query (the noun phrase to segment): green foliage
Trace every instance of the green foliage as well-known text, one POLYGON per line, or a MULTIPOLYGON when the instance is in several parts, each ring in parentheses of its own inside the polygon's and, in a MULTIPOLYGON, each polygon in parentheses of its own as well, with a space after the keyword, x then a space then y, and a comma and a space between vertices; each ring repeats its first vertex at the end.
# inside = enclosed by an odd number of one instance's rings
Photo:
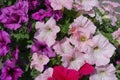
POLYGON ((116 67, 116 75, 118 78, 118 80, 120 80, 120 65, 119 63, 116 67))
POLYGON ((61 63, 61 56, 57 55, 55 58, 51 58, 48 64, 49 67, 52 67, 57 65, 61 65, 62 61, 61 63))

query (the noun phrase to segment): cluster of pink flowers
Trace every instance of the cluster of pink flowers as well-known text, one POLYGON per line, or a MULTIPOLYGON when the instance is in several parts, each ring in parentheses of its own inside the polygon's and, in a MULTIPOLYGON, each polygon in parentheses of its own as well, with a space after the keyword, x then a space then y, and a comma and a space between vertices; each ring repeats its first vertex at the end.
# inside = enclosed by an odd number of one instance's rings
MULTIPOLYGON (((35 34, 34 38, 38 40, 39 41, 45 41, 45 42, 48 46, 53 48, 56 54, 60 55, 62 57, 61 62, 62 60, 62 67, 58 66, 59 67, 50 68, 44 71, 44 73, 42 73, 35 79, 37 80, 41 79, 42 80, 64 80, 77 80, 82 77, 82 76, 87 74, 90 75, 90 80, 96 80, 96 77, 101 78, 98 80, 100 80, 105 77, 106 78, 110 78, 109 80, 118 80, 116 79, 114 72, 115 74, 115 70, 113 65, 111 64, 109 64, 111 56, 112 56, 116 48, 101 34, 99 32, 96 34, 95 35, 96 27, 88 18, 87 18, 82 15, 80 16, 73 20, 75 21, 69 26, 69 30, 68 34, 70 34, 70 37, 66 37, 59 41, 56 41, 56 35, 60 30, 60 29, 56 24, 55 20, 52 18, 49 19, 46 23, 40 22, 36 22, 36 28, 37 32, 35 34), (106 70, 113 69, 112 73, 108 73, 113 76, 114 76, 112 79, 108 76, 107 76, 106 70), (84 68, 86 64, 90 65, 86 68, 84 68), (101 73, 106 73, 104 76, 98 74, 103 74, 101 73), (97 69, 99 72, 94 73, 97 69), (96 67, 95 69, 92 65, 95 65, 96 67), (101 67, 104 68, 102 72, 101 67), (55 72, 57 71, 63 71, 61 72, 55 72), (99 71, 99 66, 100 68, 101 71, 99 71), (65 73, 64 75, 64 70, 65 68, 65 73), (67 75, 66 72, 66 71, 68 71, 67 75), (63 70, 60 69, 62 69, 63 67, 63 70), (80 69, 83 68, 85 69, 80 69), (89 67, 89 71, 88 69, 89 67), (71 77, 72 75, 72 79, 71 77)), ((35 53, 34 53, 32 58, 31 67, 33 67, 37 70, 41 72, 42 72, 44 67, 49 61, 49 59, 47 55, 43 55, 35 53)), ((104 79, 106 80, 108 79, 104 79)))

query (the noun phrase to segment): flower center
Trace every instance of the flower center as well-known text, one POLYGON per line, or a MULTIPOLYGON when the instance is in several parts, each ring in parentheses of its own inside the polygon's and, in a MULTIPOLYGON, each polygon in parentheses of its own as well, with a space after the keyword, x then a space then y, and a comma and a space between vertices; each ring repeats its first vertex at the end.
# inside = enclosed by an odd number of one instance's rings
POLYGON ((81 36, 80 39, 80 41, 85 42, 86 41, 86 37, 85 36, 81 36))
POLYGON ((80 0, 81 4, 83 0, 80 0))
POLYGON ((95 52, 99 52, 100 49, 97 45, 94 49, 95 52))
POLYGON ((100 71, 100 74, 104 75, 105 73, 105 71, 100 71))

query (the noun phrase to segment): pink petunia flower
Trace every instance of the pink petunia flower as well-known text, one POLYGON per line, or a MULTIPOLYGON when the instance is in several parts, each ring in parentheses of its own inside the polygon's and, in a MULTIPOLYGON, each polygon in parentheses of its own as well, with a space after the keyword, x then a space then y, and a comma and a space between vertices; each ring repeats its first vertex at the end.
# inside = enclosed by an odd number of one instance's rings
POLYGON ((77 48, 82 52, 87 53, 88 53, 92 50, 88 47, 91 45, 93 45, 92 36, 89 30, 85 29, 80 28, 82 29, 70 36, 70 42, 77 48))
POLYGON ((97 7, 99 4, 98 0, 75 0, 74 8, 77 10, 89 11, 93 9, 93 7, 97 7))
POLYGON ((56 21, 52 18, 50 18, 46 23, 42 22, 36 22, 35 28, 36 26, 37 32, 35 34, 34 38, 41 42, 45 41, 49 47, 55 43, 56 35, 60 30, 60 28, 56 25, 56 21))
POLYGON ((79 70, 85 63, 85 60, 83 56, 84 54, 80 52, 77 50, 75 50, 73 54, 67 55, 62 56, 61 62, 62 60, 63 63, 62 64, 63 66, 68 68, 69 69, 79 70))
POLYGON ((45 65, 49 62, 49 58, 47 56, 35 53, 34 53, 32 57, 32 59, 30 67, 33 68, 34 68, 39 71, 42 72, 44 68, 44 64, 45 65))
POLYGON ((86 17, 85 17, 82 15, 80 16, 73 20, 75 21, 70 25, 69 34, 74 33, 75 33, 80 30, 83 29, 90 30, 88 31, 92 34, 94 34, 96 30, 96 26, 86 17))
POLYGON ((91 58, 94 59, 94 61, 97 67, 98 66, 107 65, 110 61, 110 59, 114 53, 114 52, 116 48, 101 34, 99 34, 93 37, 93 42, 95 43, 93 47, 91 48, 93 48, 93 52, 91 53, 93 57, 91 58))
POLYGON ((74 52, 74 48, 70 43, 70 42, 69 38, 66 37, 64 38, 60 41, 56 43, 53 47, 53 48, 57 54, 61 55, 61 56, 65 55, 69 55, 73 53, 74 52))
POLYGON ((35 78, 35 80, 48 80, 48 78, 52 77, 53 71, 53 69, 51 68, 49 68, 45 70, 44 73, 42 73, 35 78))
POLYGON ((106 0, 102 1, 102 5, 99 7, 97 8, 101 9, 99 10, 103 12, 108 11, 110 13, 104 16, 103 17, 103 18, 107 18, 111 20, 111 24, 114 26, 116 26, 117 18, 118 17, 120 16, 120 13, 115 11, 115 8, 120 7, 120 4, 115 2, 110 1, 108 0, 109 1, 106 0))
POLYGON ((118 80, 115 74, 115 66, 114 68, 113 64, 108 65, 99 67, 96 67, 96 69, 95 73, 90 76, 90 80, 118 80))
POLYGON ((49 2, 50 2, 53 9, 56 10, 62 10, 63 7, 64 9, 64 7, 68 9, 69 10, 73 9, 72 8, 73 0, 49 0, 49 2))
POLYGON ((114 40, 118 41, 119 45, 120 43, 120 27, 118 30, 112 33, 113 39, 116 39, 114 40))

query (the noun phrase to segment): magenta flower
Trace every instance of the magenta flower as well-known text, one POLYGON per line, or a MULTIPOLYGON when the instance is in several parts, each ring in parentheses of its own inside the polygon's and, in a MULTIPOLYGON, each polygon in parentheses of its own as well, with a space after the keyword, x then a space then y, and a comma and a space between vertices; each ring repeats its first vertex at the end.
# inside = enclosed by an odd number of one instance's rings
POLYGON ((20 68, 15 65, 15 61, 12 61, 8 59, 4 64, 2 70, 1 74, 2 72, 1 76, 1 80, 18 80, 18 78, 22 76, 23 72, 20 68))
POLYGON ((9 46, 7 45, 11 42, 10 39, 9 34, 6 32, 2 30, 0 30, 0 56, 5 56, 9 50, 9 46))
POLYGON ((12 53, 13 58, 14 60, 18 60, 18 56, 19 52, 20 52, 18 47, 16 47, 16 48, 12 53))
POLYGON ((62 11, 60 10, 55 10, 55 11, 51 8, 50 3, 48 0, 45 0, 45 5, 47 9, 47 10, 40 9, 39 11, 33 14, 32 13, 32 18, 36 20, 42 21, 46 18, 48 18, 52 17, 57 21, 61 19, 62 17, 62 11))
POLYGON ((52 48, 48 47, 48 45, 44 42, 39 42, 38 40, 34 40, 34 43, 31 48, 31 50, 34 54, 36 52, 37 53, 48 56, 49 57, 55 57, 56 55, 54 51, 53 52, 52 48))
POLYGON ((3 8, 2 10, 1 8, 1 12, 2 14, 0 16, 0 22, 4 24, 5 27, 11 30, 15 30, 21 27, 21 23, 27 22, 28 20, 28 13, 27 15, 28 11, 28 2, 26 1, 19 1, 19 2, 11 6, 3 8))
POLYGON ((21 1, 28 1, 29 9, 32 10, 36 9, 41 3, 41 0, 18 0, 21 1))

